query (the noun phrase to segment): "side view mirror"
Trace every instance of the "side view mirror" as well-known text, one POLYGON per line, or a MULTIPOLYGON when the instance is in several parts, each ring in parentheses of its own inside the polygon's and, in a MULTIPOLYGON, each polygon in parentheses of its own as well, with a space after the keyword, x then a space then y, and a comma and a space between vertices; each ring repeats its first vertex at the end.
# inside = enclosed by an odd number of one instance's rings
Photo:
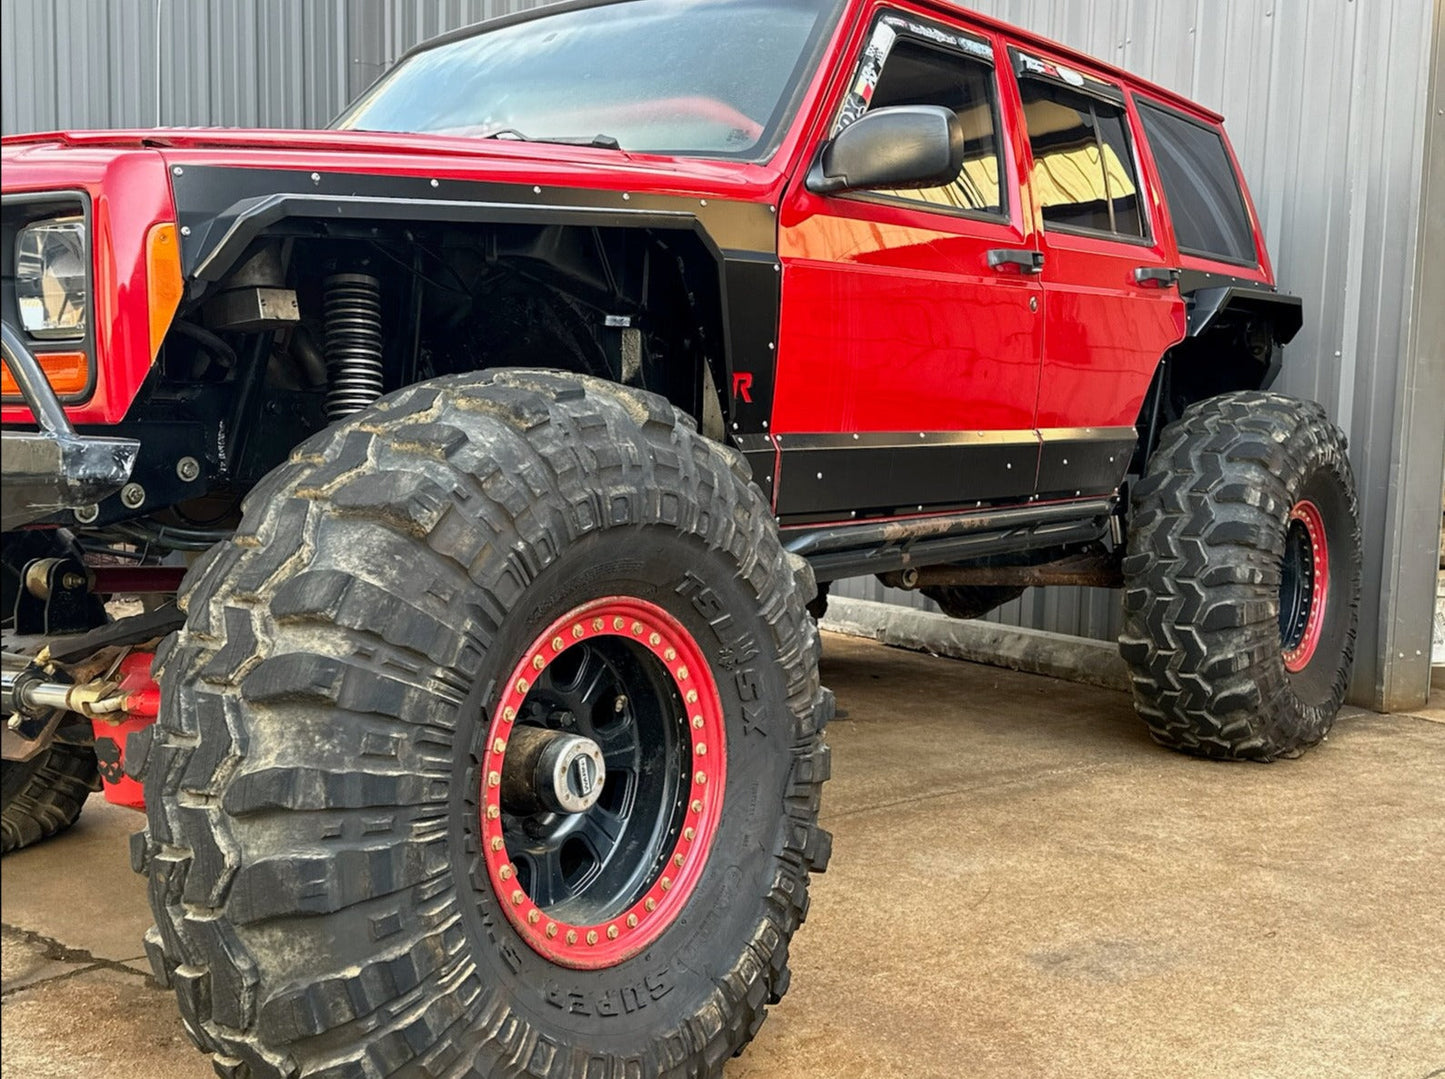
POLYGON ((862 116, 825 145, 805 180, 808 190, 820 194, 871 188, 903 189, 933 187, 956 180, 964 162, 965 138, 961 122, 952 110, 941 106, 911 105, 882 108, 862 116))

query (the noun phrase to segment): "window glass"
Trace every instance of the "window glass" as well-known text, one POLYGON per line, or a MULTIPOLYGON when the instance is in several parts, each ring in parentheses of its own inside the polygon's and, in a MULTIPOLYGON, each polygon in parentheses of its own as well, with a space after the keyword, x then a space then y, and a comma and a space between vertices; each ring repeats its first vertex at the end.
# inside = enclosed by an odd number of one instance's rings
POLYGON ((1193 253, 1214 256, 1254 264, 1257 260, 1254 236, 1236 174, 1219 131, 1140 101, 1139 114, 1155 158, 1180 249, 1193 253))
POLYGON ((882 193, 947 209, 992 213, 1003 213, 1000 154, 995 121, 995 78, 992 66, 900 34, 893 43, 869 100, 867 111, 902 105, 931 105, 949 107, 960 117, 965 135, 965 161, 959 176, 953 183, 930 188, 888 191, 882 193))
POLYGON ((1078 228, 1139 238, 1145 235, 1136 176, 1123 110, 1119 106, 1027 77, 1020 84, 1033 158, 1032 187, 1047 226, 1078 228))
POLYGON ((424 49, 399 63, 334 125, 344 130, 392 131, 617 145, 624 151, 759 157, 783 123, 794 89, 806 74, 810 55, 839 7, 834 0, 633 0, 576 10, 564 10, 480 31, 424 49))

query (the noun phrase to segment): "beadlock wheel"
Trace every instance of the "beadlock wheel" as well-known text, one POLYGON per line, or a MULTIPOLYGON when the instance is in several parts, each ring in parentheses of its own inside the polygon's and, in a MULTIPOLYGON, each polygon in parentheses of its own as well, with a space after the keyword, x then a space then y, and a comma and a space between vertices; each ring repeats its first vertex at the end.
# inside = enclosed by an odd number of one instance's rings
POLYGON ((1285 668, 1292 673, 1302 672, 1309 664, 1318 648, 1325 620, 1329 589, 1329 567, 1328 542, 1324 520, 1319 507, 1309 500, 1301 500, 1292 508, 1289 517, 1281 569, 1280 598, 1280 626, 1285 668))
POLYGON ((229 1079, 593 1079, 716 1079, 789 987, 788 943, 807 912, 809 874, 826 866, 831 840, 815 823, 830 760, 821 733, 833 700, 818 682, 819 635, 805 611, 812 575, 782 550, 770 512, 739 454, 707 441, 666 401, 597 380, 546 372, 501 371, 439 379, 401 391, 305 443, 249 496, 240 531, 193 566, 182 591, 187 625, 158 652, 161 717, 127 746, 127 766, 145 774, 148 831, 133 848, 157 921, 145 944, 157 978, 174 989, 186 1029, 229 1079))
MULTIPOLYGON (((721 815, 726 779, 726 737, 717 686, 695 639, 663 608, 638 598, 608 597, 575 609, 541 632, 512 671, 488 731, 482 798, 482 829, 488 873, 510 922, 538 954, 563 966, 586 969, 612 966, 644 950, 674 922, 696 887, 721 815), (604 771, 591 777, 591 756, 579 753, 563 779, 577 796, 598 795, 587 809, 571 814, 546 801, 553 791, 528 792, 535 775, 504 783, 516 760, 515 743, 525 733, 550 729, 583 735, 599 749, 604 771)), ((544 786, 559 778, 547 771, 540 777, 544 786)))
POLYGON ((1125 588, 1121 653, 1129 667, 1136 707, 1157 742, 1199 756, 1267 761, 1297 755, 1325 738, 1339 712, 1349 683, 1358 615, 1361 545, 1354 486, 1345 439, 1318 405, 1260 392, 1226 394, 1194 405, 1166 429, 1132 496, 1128 551, 1123 564, 1125 588))

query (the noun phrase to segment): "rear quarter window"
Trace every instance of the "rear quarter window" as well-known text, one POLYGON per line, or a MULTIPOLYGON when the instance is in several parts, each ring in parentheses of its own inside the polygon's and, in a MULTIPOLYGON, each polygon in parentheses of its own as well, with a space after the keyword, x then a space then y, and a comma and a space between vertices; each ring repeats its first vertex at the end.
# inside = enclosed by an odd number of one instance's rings
POLYGON ((1178 244, 1183 253, 1252 265, 1258 262, 1253 232, 1237 174, 1218 129, 1143 100, 1137 100, 1139 114, 1159 172, 1178 244))

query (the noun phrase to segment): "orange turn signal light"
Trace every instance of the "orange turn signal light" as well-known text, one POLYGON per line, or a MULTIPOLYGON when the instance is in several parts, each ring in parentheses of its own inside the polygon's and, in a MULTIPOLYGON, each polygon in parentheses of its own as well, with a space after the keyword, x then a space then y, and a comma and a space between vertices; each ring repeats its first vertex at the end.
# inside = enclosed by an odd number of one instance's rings
MULTIPOLYGON (((41 370, 57 395, 63 398, 83 393, 89 385, 90 373, 88 358, 85 352, 40 352, 35 354, 41 370)), ((22 396, 20 390, 7 363, 0 372, 0 394, 7 398, 22 396)))
POLYGON ((152 361, 156 357, 177 310, 184 291, 177 226, 170 222, 153 225, 148 233, 146 243, 147 269, 147 291, 149 311, 149 340, 152 361))

